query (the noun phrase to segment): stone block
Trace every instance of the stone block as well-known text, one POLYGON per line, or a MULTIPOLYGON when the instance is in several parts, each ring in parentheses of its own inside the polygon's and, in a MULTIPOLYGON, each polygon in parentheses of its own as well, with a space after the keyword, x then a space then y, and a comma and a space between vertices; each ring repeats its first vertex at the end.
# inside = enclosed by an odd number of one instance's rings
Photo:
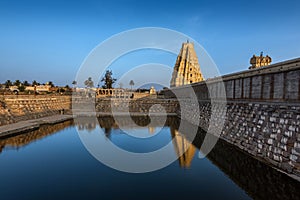
POLYGON ((278 73, 280 74, 274 74, 274 99, 283 99, 284 87, 284 78, 283 73, 278 73))
POLYGON ((271 95, 271 75, 265 75, 263 78, 263 85, 262 98, 266 100, 271 98, 270 93, 271 95))
POLYGON ((296 162, 298 162, 299 158, 298 156, 291 154, 290 155, 290 160, 296 162))
POLYGON ((293 100, 298 99, 299 90, 299 86, 300 72, 298 71, 291 71, 286 74, 286 82, 285 95, 285 99, 293 100))
POLYGON ((243 98, 247 98, 246 99, 250 97, 250 78, 246 78, 244 79, 243 80, 244 84, 243 93, 243 98))
POLYGON ((252 86, 251 97, 254 99, 260 99, 261 97, 261 93, 262 77, 260 76, 256 76, 252 77, 252 86))

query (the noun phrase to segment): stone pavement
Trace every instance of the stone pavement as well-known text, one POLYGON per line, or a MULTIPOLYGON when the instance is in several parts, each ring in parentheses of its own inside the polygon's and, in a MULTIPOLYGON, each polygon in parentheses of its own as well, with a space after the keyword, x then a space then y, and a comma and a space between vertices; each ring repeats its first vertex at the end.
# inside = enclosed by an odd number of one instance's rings
POLYGON ((52 115, 54 116, 50 116, 37 119, 22 121, 15 123, 2 126, 0 126, 0 138, 3 137, 7 137, 13 135, 18 134, 22 132, 29 131, 37 129, 42 125, 49 124, 53 124, 69 120, 73 118, 72 115, 52 115))

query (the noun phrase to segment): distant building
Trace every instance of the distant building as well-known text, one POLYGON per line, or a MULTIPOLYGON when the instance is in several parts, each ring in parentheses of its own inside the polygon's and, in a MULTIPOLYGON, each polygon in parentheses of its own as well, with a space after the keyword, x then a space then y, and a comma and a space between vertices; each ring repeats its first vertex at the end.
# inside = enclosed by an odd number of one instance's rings
POLYGON ((263 56, 263 52, 261 52, 260 56, 253 55, 253 56, 250 60, 251 67, 250 65, 249 69, 253 69, 261 67, 270 65, 270 64, 272 61, 271 57, 267 56, 269 55, 263 56))
POLYGON ((133 98, 133 92, 126 91, 126 90, 121 88, 117 88, 105 89, 99 88, 97 89, 96 90, 96 96, 99 97, 104 97, 121 98, 133 98))
POLYGON ((150 91, 150 95, 156 95, 156 91, 154 87, 155 86, 151 86, 150 91))
POLYGON ((197 56, 194 48, 194 44, 187 41, 187 42, 182 44, 182 47, 178 56, 175 64, 174 69, 170 83, 170 87, 175 87, 179 86, 193 83, 203 81, 204 79, 200 70, 200 65, 199 65, 197 56))
POLYGON ((28 86, 24 89, 27 91, 43 92, 49 92, 51 87, 51 85, 40 85, 36 86, 28 86))

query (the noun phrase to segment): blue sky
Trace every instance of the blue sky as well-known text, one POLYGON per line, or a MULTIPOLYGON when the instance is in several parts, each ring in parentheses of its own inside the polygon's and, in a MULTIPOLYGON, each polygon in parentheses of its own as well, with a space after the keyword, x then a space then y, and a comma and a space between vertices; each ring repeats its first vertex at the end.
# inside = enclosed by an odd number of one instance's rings
MULTIPOLYGON (((202 45, 217 65, 221 74, 226 74, 247 69, 249 65, 249 59, 254 54, 258 54, 262 51, 272 57, 274 62, 286 60, 300 56, 300 27, 299 23, 300 15, 300 1, 219 1, 215 0, 205 1, 123 1, 23 1, 13 1, 0 0, 0 63, 1 69, 0 82, 7 80, 36 80, 42 82, 51 81, 60 85, 71 85, 81 64, 92 49, 100 43, 113 35, 130 29, 144 27, 161 27, 176 30, 192 37, 202 45)), ((156 51, 139 52, 119 60, 115 64, 121 66, 122 70, 112 65, 113 74, 118 78, 125 72, 138 65, 151 62, 161 63, 173 67, 177 55, 163 54, 156 51)), ((142 74, 140 78, 148 75, 142 74)))

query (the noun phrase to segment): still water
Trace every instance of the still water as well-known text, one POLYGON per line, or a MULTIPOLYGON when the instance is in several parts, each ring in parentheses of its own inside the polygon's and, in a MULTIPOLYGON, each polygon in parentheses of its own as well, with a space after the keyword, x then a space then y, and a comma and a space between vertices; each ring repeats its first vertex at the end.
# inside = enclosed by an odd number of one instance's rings
MULTIPOLYGON (((66 122, 50 126, 43 126, 38 130, 13 137, 0 140, 0 199, 143 199, 300 199, 299 183, 279 173, 275 170, 261 163, 220 140, 207 157, 202 160, 198 156, 200 147, 205 134, 200 129, 194 140, 189 138, 188 133, 178 133, 178 127, 180 123, 177 118, 168 118, 163 127, 149 126, 149 117, 138 117, 132 118, 140 127, 127 127, 126 131, 133 131, 139 134, 148 134, 153 136, 146 139, 137 139, 126 134, 112 118, 104 117, 97 120, 89 118, 82 119, 80 123, 66 122), (186 152, 170 165, 160 170, 148 173, 134 174, 117 171, 108 167, 95 159, 85 148, 81 141, 76 129, 85 130, 87 134, 104 134, 107 141, 109 140, 123 149, 134 152, 147 152, 159 149, 173 139, 173 154, 180 154, 186 144, 191 144, 186 152), (94 133, 98 129, 102 128, 103 132, 94 133)), ((184 127, 190 126, 187 122, 184 127)))

